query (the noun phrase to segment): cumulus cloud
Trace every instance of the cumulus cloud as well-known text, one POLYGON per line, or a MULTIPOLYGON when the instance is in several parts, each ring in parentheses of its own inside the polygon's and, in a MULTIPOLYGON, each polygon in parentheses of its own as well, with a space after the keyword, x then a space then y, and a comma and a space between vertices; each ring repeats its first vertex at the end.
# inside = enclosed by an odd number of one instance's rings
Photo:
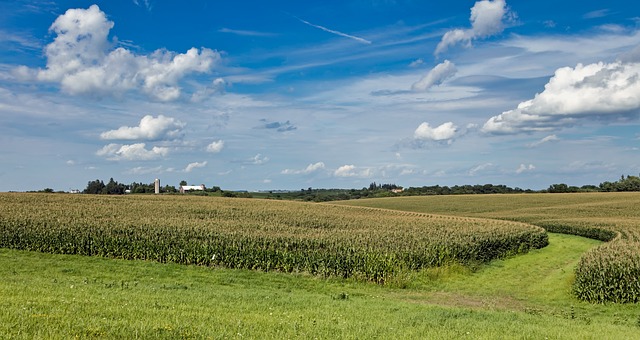
POLYGON ((343 165, 334 171, 334 176, 337 177, 371 177, 372 173, 371 169, 367 168, 362 169, 357 167, 353 165, 343 165))
POLYGON ((57 35, 54 41, 46 46, 45 53, 48 62, 45 69, 31 70, 21 66, 15 72, 23 77, 34 76, 38 81, 60 83, 62 90, 70 94, 119 95, 129 90, 138 89, 155 99, 162 101, 176 100, 181 94, 180 80, 189 74, 210 72, 220 58, 220 53, 206 48, 191 48, 185 53, 177 53, 165 50, 158 50, 148 55, 137 55, 122 47, 114 48, 108 38, 109 33, 114 24, 95 4, 87 9, 70 9, 56 19, 49 29, 57 35))
POLYGON ((170 139, 179 137, 182 130, 185 124, 173 118, 160 115, 157 118, 150 115, 145 115, 140 121, 139 125, 134 127, 123 126, 117 129, 104 132, 100 135, 101 139, 110 140, 116 139, 123 140, 157 140, 166 138, 170 139))
POLYGON ((281 172, 283 174, 307 174, 312 173, 325 168, 325 164, 322 162, 318 162, 313 164, 309 164, 305 169, 300 170, 286 169, 281 172))
POLYGON ((531 171, 535 169, 535 166, 532 164, 527 165, 523 164, 520 164, 520 165, 516 171, 517 174, 520 174, 527 171, 531 171))
POLYGON ((437 65, 431 70, 423 77, 417 82, 412 85, 412 90, 421 92, 426 91, 435 85, 439 85, 446 80, 454 76, 457 71, 455 64, 446 59, 445 61, 437 65))
POLYGON ((198 168, 202 168, 206 166, 207 165, 207 161, 203 161, 205 162, 197 162, 189 163, 183 171, 188 173, 191 172, 195 169, 198 168))
POLYGON ((527 146, 531 148, 540 146, 540 145, 551 142, 559 140, 559 138, 554 134, 545 137, 538 141, 528 144, 527 146))
POLYGON ((154 147, 147 151, 145 143, 139 143, 128 145, 124 145, 112 143, 107 145, 106 145, 101 149, 96 152, 96 155, 101 156, 105 156, 109 160, 151 160, 166 156, 170 150, 165 147, 154 147))
POLYGON ((218 153, 222 151, 224 147, 224 141, 220 140, 218 140, 213 142, 206 147, 206 151, 212 153, 218 153))
POLYGON ((458 131, 458 127, 451 122, 444 123, 439 126, 432 128, 429 123, 424 122, 415 130, 414 135, 414 139, 427 140, 451 143, 453 138, 455 137, 458 131))
POLYGON ((515 14, 508 9, 505 0, 484 0, 477 1, 471 9, 471 13, 470 18, 471 28, 467 29, 456 29, 446 32, 437 46, 435 52, 436 56, 445 51, 451 46, 462 43, 469 46, 474 39, 484 38, 503 32, 505 25, 505 21, 513 20, 515 14))
POLYGON ((533 99, 520 103, 517 108, 492 117, 483 125, 482 132, 497 134, 510 134, 522 132, 547 131, 574 125, 586 120, 612 120, 627 119, 631 115, 637 115, 640 108, 640 63, 624 63, 620 62, 608 63, 600 63, 585 65, 579 64, 574 68, 566 67, 556 70, 555 74, 546 85, 543 92, 535 95, 533 99))

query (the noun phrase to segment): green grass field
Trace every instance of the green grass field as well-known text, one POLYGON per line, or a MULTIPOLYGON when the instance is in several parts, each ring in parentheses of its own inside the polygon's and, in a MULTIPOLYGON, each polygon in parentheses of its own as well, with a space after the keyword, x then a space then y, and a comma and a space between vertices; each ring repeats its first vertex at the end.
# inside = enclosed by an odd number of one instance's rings
POLYGON ((466 268, 457 266, 427 270, 415 274, 411 286, 401 289, 342 279, 322 279, 301 274, 272 273, 109 259, 71 255, 55 255, 13 250, 0 250, 0 338, 273 338, 370 338, 389 339, 425 338, 442 339, 466 337, 477 339, 616 339, 631 338, 640 332, 640 308, 636 305, 598 305, 577 301, 570 293, 572 271, 581 254, 599 242, 573 236, 551 234, 549 247, 508 259, 495 261, 473 273, 466 268))
MULTIPOLYGON (((354 278, 320 277, 303 272, 289 273, 174 264, 135 260, 123 260, 73 255, 56 255, 0 248, 0 338, 215 338, 316 338, 443 339, 462 338, 485 339, 631 339, 640 334, 640 306, 636 304, 594 304, 578 300, 571 292, 576 266, 587 251, 600 248, 602 242, 575 236, 550 233, 548 247, 470 267, 457 264, 406 272, 401 285, 379 285, 354 278)), ((604 196, 522 195, 513 195, 430 197, 351 201, 344 204, 362 204, 381 208, 444 214, 517 220, 543 225, 586 226, 594 222, 599 227, 634 236, 635 202, 639 196, 609 194, 604 196)))

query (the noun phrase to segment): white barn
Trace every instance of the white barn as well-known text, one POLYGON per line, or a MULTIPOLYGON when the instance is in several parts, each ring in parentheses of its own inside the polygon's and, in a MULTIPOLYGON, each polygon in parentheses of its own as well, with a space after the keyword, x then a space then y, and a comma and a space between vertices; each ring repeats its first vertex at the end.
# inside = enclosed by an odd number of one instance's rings
POLYGON ((204 191, 205 189, 205 188, 204 184, 202 184, 198 186, 188 185, 184 185, 180 186, 179 191, 180 193, 184 193, 188 191, 204 191))

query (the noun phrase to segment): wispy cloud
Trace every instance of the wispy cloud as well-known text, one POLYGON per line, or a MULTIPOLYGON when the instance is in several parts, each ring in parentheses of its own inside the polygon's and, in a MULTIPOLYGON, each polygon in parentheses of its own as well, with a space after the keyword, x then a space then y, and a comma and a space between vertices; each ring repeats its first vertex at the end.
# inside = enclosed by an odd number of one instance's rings
POLYGON ((477 175, 479 172, 483 172, 495 166, 491 163, 483 163, 485 164, 481 164, 474 167, 468 171, 468 175, 473 176, 477 175))
POLYGON ((147 9, 147 11, 151 11, 153 7, 149 0, 143 0, 139 1, 137 0, 133 0, 133 1, 136 6, 143 7, 147 9))
POLYGON ((531 148, 537 147, 545 143, 554 142, 554 141, 558 141, 559 139, 555 134, 544 137, 540 140, 537 141, 529 144, 527 146, 531 148))
POLYGON ((325 164, 322 162, 316 162, 318 163, 309 164, 306 168, 302 170, 288 169, 281 171, 282 174, 290 175, 291 174, 307 174, 312 173, 325 168, 325 164))
POLYGON ((207 165, 207 161, 203 161, 205 162, 197 162, 189 163, 184 170, 184 172, 188 173, 193 171, 194 169, 198 168, 202 168, 206 166, 207 165))
POLYGON ((6 49, 31 50, 38 50, 42 48, 41 43, 35 39, 25 34, 21 33, 14 33, 3 30, 0 30, 0 44, 6 49))
POLYGON ((599 9, 601 10, 597 10, 586 13, 583 16, 584 19, 592 19, 604 17, 612 13, 610 11, 609 9, 599 9))
POLYGON ((312 27, 317 28, 326 32, 334 34, 340 36, 355 40, 361 43, 366 44, 372 44, 372 42, 366 39, 341 32, 334 30, 318 25, 313 24, 305 20, 296 17, 296 19, 297 19, 303 23, 312 27))
POLYGON ((238 35, 243 36, 266 37, 272 37, 277 35, 278 34, 268 32, 264 32, 248 30, 242 30, 227 28, 222 28, 217 31, 221 33, 226 33, 238 35))

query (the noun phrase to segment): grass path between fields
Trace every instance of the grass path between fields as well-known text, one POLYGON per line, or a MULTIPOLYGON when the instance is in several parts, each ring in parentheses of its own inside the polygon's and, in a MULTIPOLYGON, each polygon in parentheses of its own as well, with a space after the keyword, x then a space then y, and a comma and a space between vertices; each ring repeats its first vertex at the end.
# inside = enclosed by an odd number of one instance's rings
POLYGON ((413 284, 417 291, 429 291, 433 294, 423 294, 426 302, 450 305, 514 310, 531 310, 543 308, 564 308, 578 303, 571 294, 571 287, 574 276, 573 271, 583 253, 602 242, 568 235, 549 233, 550 244, 545 248, 531 251, 527 254, 506 259, 493 261, 489 264, 481 267, 478 271, 471 273, 464 267, 437 268, 428 270, 413 284))
POLYGON ((271 338, 354 338, 404 339, 413 338, 445 339, 465 337, 477 339, 532 338, 618 339, 635 337, 640 331, 640 308, 636 305, 592 305, 575 300, 570 293, 573 270, 582 253, 599 242, 575 236, 550 234, 550 246, 527 254, 493 262, 472 273, 462 266, 434 269, 415 274, 408 287, 403 289, 335 279, 321 279, 300 274, 268 273, 74 256, 55 255, 0 249, 0 338, 271 338))

